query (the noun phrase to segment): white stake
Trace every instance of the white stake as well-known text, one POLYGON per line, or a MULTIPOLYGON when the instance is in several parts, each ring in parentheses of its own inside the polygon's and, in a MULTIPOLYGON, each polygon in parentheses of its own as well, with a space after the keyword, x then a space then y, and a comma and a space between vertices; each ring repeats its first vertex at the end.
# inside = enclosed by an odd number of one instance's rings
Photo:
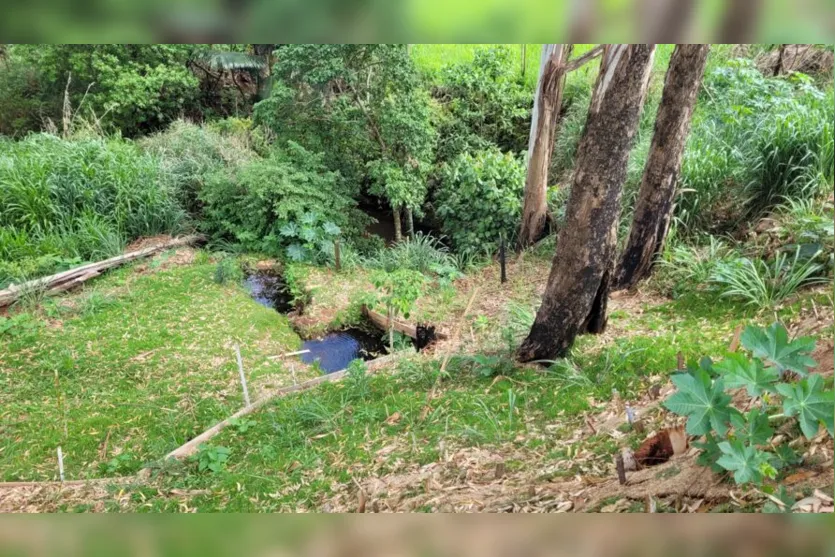
POLYGON ((62 450, 60 446, 58 446, 57 451, 59 471, 60 482, 64 482, 65 481, 63 461, 63 457, 62 450))
POLYGON ((236 353, 238 368, 239 368, 240 378, 243 390, 246 405, 248 408, 251 404, 244 372, 239 346, 235 344, 235 349, 236 353))

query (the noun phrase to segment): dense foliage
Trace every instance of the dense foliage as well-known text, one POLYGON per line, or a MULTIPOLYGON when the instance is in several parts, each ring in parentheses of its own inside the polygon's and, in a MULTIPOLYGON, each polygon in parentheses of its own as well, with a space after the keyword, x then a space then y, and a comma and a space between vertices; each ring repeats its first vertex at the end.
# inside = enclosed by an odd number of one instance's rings
POLYGON ((320 254, 332 253, 332 240, 344 229, 356 228, 358 221, 353 211, 355 203, 343 186, 338 173, 326 171, 321 155, 310 152, 290 141, 284 149, 276 149, 269 157, 255 159, 236 168, 225 168, 210 175, 199 195, 204 214, 203 228, 214 237, 228 239, 239 244, 245 249, 279 255, 285 253, 294 259, 317 259, 320 254))
POLYGON ((510 154, 503 154, 494 148, 472 154, 464 153, 443 168, 441 181, 435 194, 436 213, 442 224, 443 229, 450 237, 456 248, 465 251, 493 250, 498 244, 502 235, 509 239, 516 233, 521 216, 521 201, 524 188, 525 173, 523 163, 510 154))
POLYGON ((0 152, 0 284, 31 275, 40 274, 79 260, 101 259, 120 253, 127 241, 143 236, 180 232, 183 228, 186 217, 173 192, 161 178, 157 159, 143 153, 131 142, 93 138, 68 141, 49 135, 33 135, 20 142, 2 141, 0 152))
POLYGON ((294 140, 312 150, 328 152, 328 168, 339 172, 352 184, 368 184, 370 193, 386 198, 393 208, 406 207, 420 212, 426 191, 425 178, 431 162, 435 133, 430 121, 429 98, 420 88, 419 78, 405 45, 291 45, 284 48, 274 68, 275 83, 270 97, 256 106, 256 121, 268 127, 281 139, 294 140))
POLYGON ((439 104, 439 135, 438 160, 449 161, 464 152, 481 150, 495 146, 506 152, 518 153, 527 149, 533 93, 525 84, 511 58, 509 49, 505 47, 478 49, 471 63, 459 62, 446 65, 441 71, 439 81, 433 92, 439 104))

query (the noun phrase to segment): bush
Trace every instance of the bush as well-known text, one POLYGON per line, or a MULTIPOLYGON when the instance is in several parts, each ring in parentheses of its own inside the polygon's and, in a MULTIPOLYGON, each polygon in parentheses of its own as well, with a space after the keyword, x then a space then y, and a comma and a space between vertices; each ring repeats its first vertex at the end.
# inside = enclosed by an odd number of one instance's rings
POLYGON ((214 126, 201 126, 178 119, 167 130, 141 140, 140 145, 147 152, 157 156, 160 162, 161 176, 176 193, 181 204, 191 215, 198 215, 202 208, 198 196, 210 175, 227 167, 235 168, 253 159, 255 154, 249 147, 244 134, 237 131, 233 133, 221 133, 214 130, 214 126))
POLYGON ((441 72, 439 86, 435 88, 434 95, 442 108, 439 114, 439 142, 437 155, 438 161, 450 161, 463 152, 489 148, 494 145, 503 151, 517 153, 526 149, 528 140, 533 94, 525 85, 507 47, 478 49, 472 62, 460 62, 446 66, 441 72))
POLYGON ((267 159, 254 159, 237 169, 227 168, 217 171, 208 178, 200 194, 200 199, 204 205, 204 229, 214 236, 240 243, 245 249, 276 255, 288 255, 295 260, 306 260, 322 252, 332 252, 332 238, 344 232, 349 235, 362 227, 362 220, 355 210, 355 203, 345 190, 338 174, 326 171, 323 164, 323 155, 312 153, 295 143, 289 141, 286 148, 274 151, 267 159))
POLYGON ((511 154, 503 154, 496 148, 471 154, 463 153, 442 169, 442 176, 435 195, 436 212, 444 231, 458 249, 477 251, 496 248, 501 235, 505 236, 510 244, 517 231, 521 217, 521 203, 524 189, 525 171, 523 163, 511 154))
POLYGON ((788 78, 766 78, 747 60, 732 60, 707 72, 703 88, 705 92, 696 108, 691 135, 686 149, 681 172, 682 194, 678 200, 676 214, 685 233, 709 230, 730 230, 771 210, 786 198, 809 198, 819 194, 826 184, 830 188, 833 181, 833 123, 835 111, 829 95, 818 89, 806 75, 794 74, 788 78))
MULTIPOLYGON (((23 142, 5 142, 0 161, 0 261, 12 262, 19 271, 34 271, 38 274, 50 272, 48 261, 60 262, 70 259, 100 259, 120 253, 127 241, 143 236, 180 232, 186 224, 186 216, 170 189, 160 178, 157 159, 142 153, 131 143, 119 140, 90 139, 66 140, 43 134, 29 136, 23 142)), ((10 266, 0 265, 8 272, 10 266)))

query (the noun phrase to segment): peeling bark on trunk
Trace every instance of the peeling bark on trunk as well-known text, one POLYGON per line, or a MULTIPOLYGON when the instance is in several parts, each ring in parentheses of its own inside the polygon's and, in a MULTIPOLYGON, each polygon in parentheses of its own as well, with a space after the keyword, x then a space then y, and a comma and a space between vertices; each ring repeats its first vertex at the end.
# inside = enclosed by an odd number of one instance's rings
POLYGON ((709 45, 677 45, 671 58, 656 119, 653 137, 643 175, 628 242, 621 256, 613 286, 614 290, 630 288, 650 274, 658 253, 662 249, 672 215, 677 182, 692 116, 707 58, 709 45))
POLYGON ((607 45, 595 85, 584 132, 578 150, 575 175, 566 211, 566 223, 559 233, 557 248, 542 303, 530 332, 517 353, 521 361, 551 359, 565 355, 577 335, 585 331, 600 332, 605 329, 607 299, 616 250, 616 234, 622 184, 625 179, 628 159, 634 140, 650 74, 655 45, 607 45))
POLYGON ((543 49, 536 94, 534 103, 527 158, 527 170, 522 219, 518 243, 521 249, 533 244, 545 235, 547 216, 547 181, 565 79, 565 66, 573 46, 566 44, 546 44, 543 49))
POLYGON ((398 243, 402 240, 402 230, 401 213, 401 209, 398 205, 393 208, 393 218, 395 238, 395 242, 398 243))

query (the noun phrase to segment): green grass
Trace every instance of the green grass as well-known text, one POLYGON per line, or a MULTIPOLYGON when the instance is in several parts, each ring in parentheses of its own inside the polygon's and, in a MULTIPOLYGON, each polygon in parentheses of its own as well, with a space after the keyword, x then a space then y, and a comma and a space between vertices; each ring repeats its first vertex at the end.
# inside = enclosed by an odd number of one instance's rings
POLYGON ((111 474, 134 473, 145 461, 154 460, 243 406, 233 345, 239 343, 253 392, 266 382, 290 384, 289 374, 267 356, 298 348, 300 340, 282 316, 253 302, 238 284, 216 285, 212 280, 214 263, 168 267, 150 262, 140 274, 135 267, 119 269, 79 294, 47 302, 33 327, 0 335, 0 473, 2 480, 56 479, 55 451, 59 444, 64 450, 67 479, 107 475, 107 462, 119 453, 126 455, 111 474), (107 456, 101 459, 100 452, 109 434, 107 456))

